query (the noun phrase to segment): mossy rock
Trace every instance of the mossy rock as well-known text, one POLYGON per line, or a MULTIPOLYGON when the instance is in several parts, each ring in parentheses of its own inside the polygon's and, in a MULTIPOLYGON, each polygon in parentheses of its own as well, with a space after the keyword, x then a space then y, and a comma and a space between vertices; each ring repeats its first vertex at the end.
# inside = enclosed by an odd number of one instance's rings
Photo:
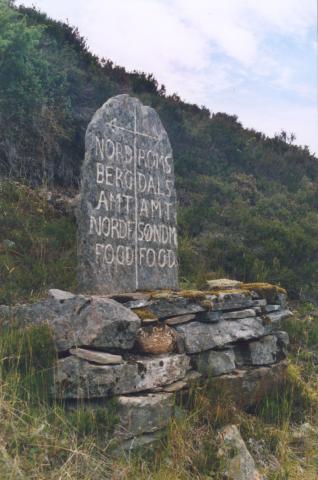
POLYGON ((167 299, 172 298, 176 296, 176 293, 171 290, 163 290, 159 291, 155 291, 150 293, 150 298, 153 299, 167 299))
POLYGON ((183 290, 179 292, 179 294, 180 296, 187 299, 196 299, 201 300, 205 298, 206 294, 207 293, 199 290, 183 290))
POLYGON ((158 317, 152 312, 148 309, 146 308, 136 308, 132 311, 142 320, 151 320, 155 321, 158 320, 158 317))
POLYGON ((278 294, 283 294, 287 295, 287 293, 285 289, 279 286, 270 284, 268 283, 244 283, 241 288, 248 291, 252 291, 256 292, 259 296, 266 299, 269 304, 275 303, 278 299, 278 294))
POLYGON ((216 296, 220 296, 221 294, 226 295, 233 295, 238 294, 242 295, 242 294, 247 296, 250 295, 250 290, 248 289, 243 288, 231 289, 220 289, 216 288, 216 289, 209 290, 206 294, 214 295, 216 296))

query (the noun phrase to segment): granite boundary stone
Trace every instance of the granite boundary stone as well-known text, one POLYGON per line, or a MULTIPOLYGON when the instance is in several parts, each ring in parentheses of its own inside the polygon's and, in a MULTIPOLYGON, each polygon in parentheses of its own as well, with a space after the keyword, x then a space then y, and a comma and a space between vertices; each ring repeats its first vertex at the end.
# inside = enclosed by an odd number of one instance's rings
POLYGON ((110 98, 94 115, 86 131, 85 144, 85 158, 82 166, 80 203, 77 209, 78 239, 78 275, 81 291, 88 293, 117 293, 178 287, 176 192, 174 184, 174 169, 172 151, 168 136, 155 110, 142 104, 138 99, 125 94, 110 98))

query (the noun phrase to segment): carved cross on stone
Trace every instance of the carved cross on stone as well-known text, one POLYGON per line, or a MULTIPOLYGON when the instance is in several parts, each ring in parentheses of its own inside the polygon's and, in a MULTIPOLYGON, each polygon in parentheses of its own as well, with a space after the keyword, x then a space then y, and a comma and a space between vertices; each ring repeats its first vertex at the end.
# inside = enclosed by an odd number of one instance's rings
POLYGON ((124 94, 109 99, 95 114, 86 131, 86 151, 84 163, 82 168, 81 201, 77 212, 78 232, 79 283, 82 290, 87 292, 114 293, 178 287, 176 200, 172 151, 167 134, 156 112, 151 108, 143 106, 139 100, 124 94))

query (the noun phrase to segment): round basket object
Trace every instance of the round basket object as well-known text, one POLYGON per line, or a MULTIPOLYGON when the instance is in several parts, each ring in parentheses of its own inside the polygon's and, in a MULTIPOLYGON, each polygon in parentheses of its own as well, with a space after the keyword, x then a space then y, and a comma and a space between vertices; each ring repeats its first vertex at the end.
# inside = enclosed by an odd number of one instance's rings
POLYGON ((176 342, 176 336, 174 332, 171 328, 166 325, 163 325, 141 330, 138 336, 137 341, 137 345, 139 350, 143 353, 152 354, 157 354, 170 353, 175 350, 176 342))

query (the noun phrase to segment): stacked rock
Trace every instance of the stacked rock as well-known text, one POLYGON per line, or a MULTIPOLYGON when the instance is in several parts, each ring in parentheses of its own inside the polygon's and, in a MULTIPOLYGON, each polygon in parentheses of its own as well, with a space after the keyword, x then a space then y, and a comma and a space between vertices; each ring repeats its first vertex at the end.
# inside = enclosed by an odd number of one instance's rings
POLYGON ((211 283, 208 291, 169 291, 139 292, 109 296, 76 295, 58 290, 51 290, 48 299, 36 304, 0 308, 0 314, 23 319, 26 325, 46 323, 50 325, 59 356, 57 364, 53 394, 67 402, 82 401, 90 403, 116 397, 118 401, 120 422, 116 430, 116 437, 122 439, 128 445, 138 445, 153 441, 155 432, 161 432, 173 415, 175 392, 185 389, 201 378, 208 378, 215 383, 215 389, 227 389, 230 396, 245 407, 258 401, 283 378, 288 335, 280 330, 280 321, 291 314, 286 305, 286 292, 279 287, 266 284, 245 284, 222 281, 211 283))

